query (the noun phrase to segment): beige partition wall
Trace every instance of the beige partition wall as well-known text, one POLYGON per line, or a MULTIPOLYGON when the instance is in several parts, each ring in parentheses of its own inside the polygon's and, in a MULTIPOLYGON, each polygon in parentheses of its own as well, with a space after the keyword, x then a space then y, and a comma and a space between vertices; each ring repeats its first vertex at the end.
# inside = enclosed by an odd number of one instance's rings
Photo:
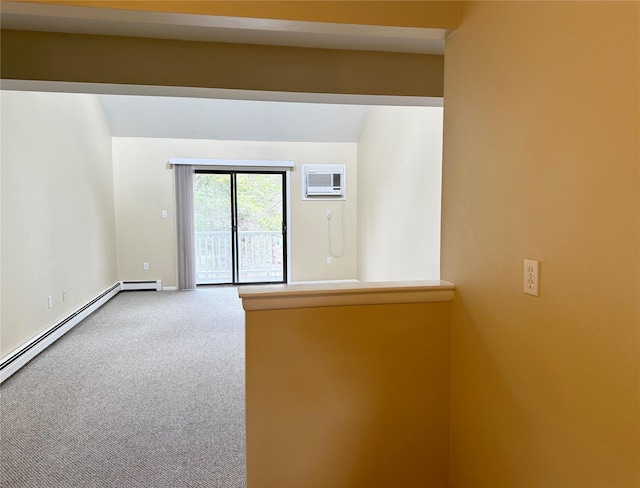
POLYGON ((450 303, 407 303, 251 311, 246 313, 247 476, 249 488, 340 487, 390 487, 417 488, 446 486, 448 477, 449 385, 449 337, 450 303))

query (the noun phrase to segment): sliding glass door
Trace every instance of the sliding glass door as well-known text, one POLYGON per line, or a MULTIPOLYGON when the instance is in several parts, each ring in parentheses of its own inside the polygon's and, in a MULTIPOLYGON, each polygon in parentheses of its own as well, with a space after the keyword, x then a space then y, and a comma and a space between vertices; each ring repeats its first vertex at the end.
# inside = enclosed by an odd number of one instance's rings
POLYGON ((284 175, 280 173, 236 173, 235 178, 237 238, 237 283, 264 282, 284 282, 284 253, 286 229, 284 207, 284 175))
POLYGON ((195 258, 196 266, 196 284, 214 284, 233 283, 233 257, 232 246, 233 242, 232 196, 231 187, 232 181, 231 174, 209 173, 196 172, 193 177, 194 191, 195 258))
POLYGON ((286 274, 286 221, 285 174, 281 172, 227 172, 197 171, 194 175, 194 209, 197 284, 284 283, 286 274))

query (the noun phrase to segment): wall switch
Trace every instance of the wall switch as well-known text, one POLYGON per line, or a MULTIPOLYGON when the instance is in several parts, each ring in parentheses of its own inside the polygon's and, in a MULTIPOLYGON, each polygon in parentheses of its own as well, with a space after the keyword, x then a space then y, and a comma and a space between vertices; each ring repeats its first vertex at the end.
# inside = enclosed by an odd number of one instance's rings
POLYGON ((48 296, 48 307, 49 309, 53 308, 53 298, 52 296, 48 296))
POLYGON ((167 210, 162 210, 162 214, 161 212, 162 218, 167 218, 168 215, 167 210))
POLYGON ((524 264, 524 293, 535 296, 539 296, 539 261, 525 259, 524 264))
POLYGON ((332 213, 330 209, 328 211, 327 209, 326 215, 327 219, 331 219, 331 217, 332 213))
POLYGON ((66 301, 67 293, 65 289, 63 289, 62 292, 62 301, 66 301))
POLYGON ((328 258, 327 256, 326 262, 328 265, 332 264, 332 258, 330 255, 328 258))
POLYGON ((148 262, 144 262, 143 264, 143 268, 145 271, 149 270, 149 264, 148 262))

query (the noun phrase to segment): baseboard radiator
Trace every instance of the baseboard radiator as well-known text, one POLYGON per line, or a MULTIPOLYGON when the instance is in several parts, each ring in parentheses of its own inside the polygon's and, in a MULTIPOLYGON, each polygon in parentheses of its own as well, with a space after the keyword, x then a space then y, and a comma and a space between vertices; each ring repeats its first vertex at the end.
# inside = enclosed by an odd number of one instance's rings
POLYGON ((150 280, 146 281, 121 281, 121 291, 145 290, 149 290, 162 291, 162 280, 150 280))
POLYGON ((86 303, 21 346, 10 353, 5 357, 0 360, 0 383, 2 383, 37 355, 53 343, 76 325, 82 320, 95 311, 121 291, 121 283, 117 282, 108 288, 93 299, 86 303))

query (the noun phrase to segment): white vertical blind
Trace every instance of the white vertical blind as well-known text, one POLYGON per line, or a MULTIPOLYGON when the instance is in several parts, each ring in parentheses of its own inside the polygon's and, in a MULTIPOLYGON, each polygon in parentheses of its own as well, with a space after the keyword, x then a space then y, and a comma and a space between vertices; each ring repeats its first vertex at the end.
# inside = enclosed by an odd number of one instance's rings
POLYGON ((190 165, 174 165, 175 177, 175 185, 176 207, 178 263, 178 281, 177 285, 178 289, 196 289, 195 242, 193 180, 194 167, 190 165))

